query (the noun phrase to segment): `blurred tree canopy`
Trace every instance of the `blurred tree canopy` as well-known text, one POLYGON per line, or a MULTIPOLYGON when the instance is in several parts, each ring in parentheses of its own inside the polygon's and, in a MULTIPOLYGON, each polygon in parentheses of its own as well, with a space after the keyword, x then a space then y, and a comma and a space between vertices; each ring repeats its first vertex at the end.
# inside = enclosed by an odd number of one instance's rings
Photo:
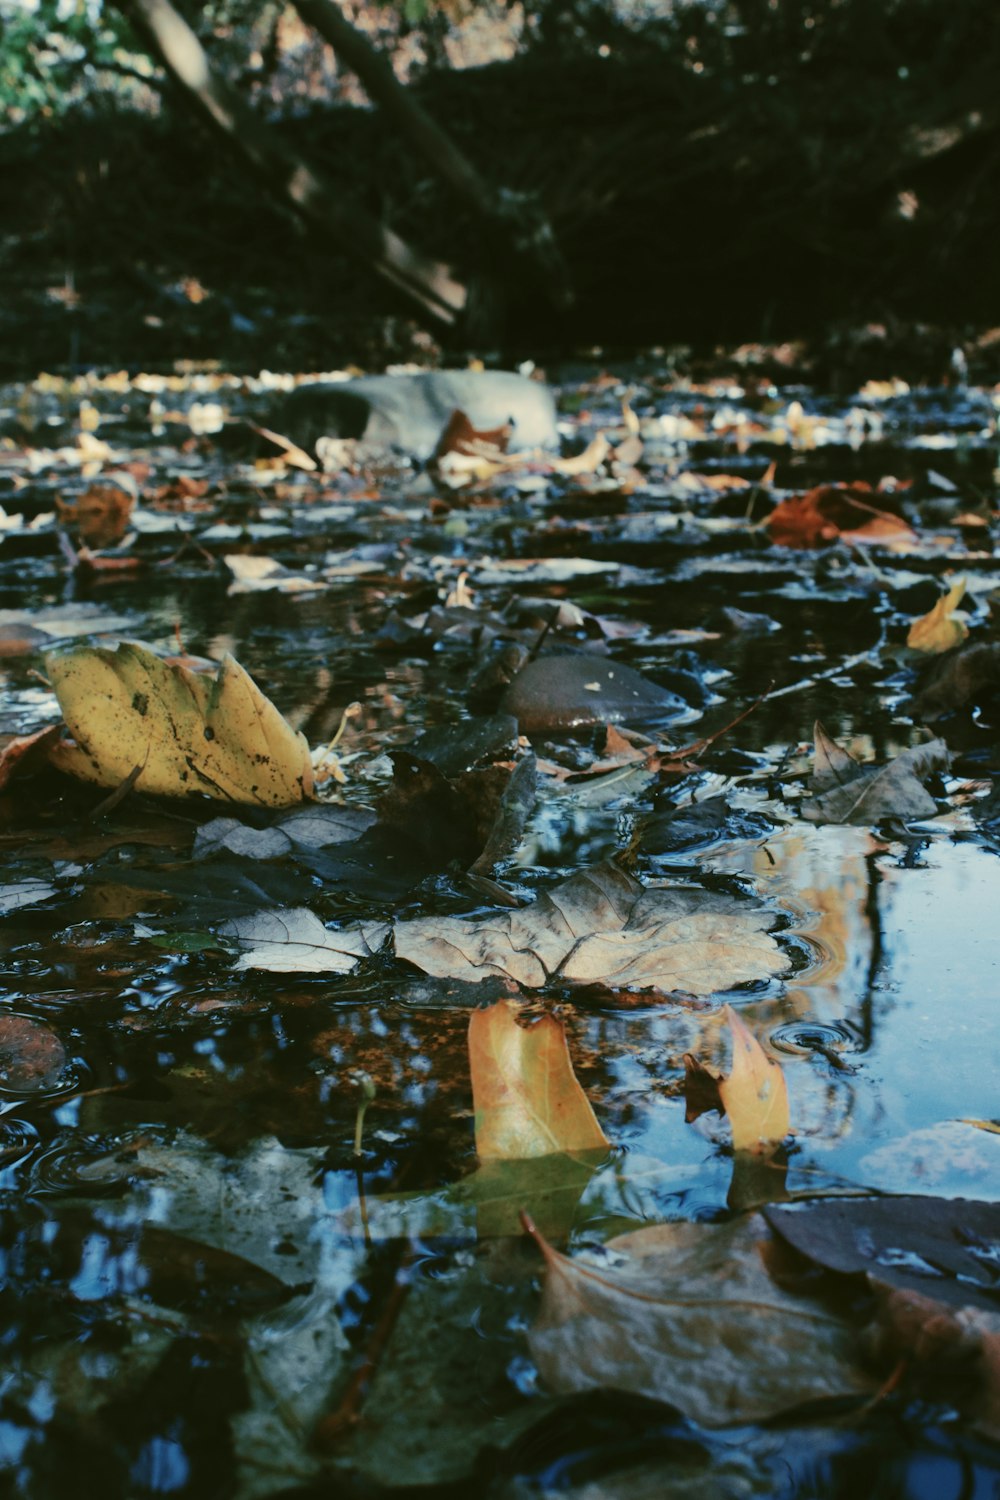
MULTIPOLYGON (((1000 15, 975 0, 476 0, 396 0, 380 6, 308 0, 0 0, 4 33, 0 67, 0 158, 28 173, 9 205, 15 228, 4 243, 9 271, 32 264, 41 236, 65 247, 74 274, 115 263, 163 288, 195 278, 231 300, 296 268, 286 297, 360 305, 367 267, 380 272, 419 317, 477 337, 511 334, 647 342, 681 330, 788 330, 844 313, 880 318, 934 308, 951 317, 990 318, 1000 180, 1000 107, 996 102, 1000 15), (212 85, 198 91, 169 60, 167 38, 188 28, 212 85), (232 169, 234 144, 264 181, 265 193, 250 191, 232 169), (205 129, 228 119, 229 148, 205 129)), ((76 328, 84 321, 74 280, 76 328)))

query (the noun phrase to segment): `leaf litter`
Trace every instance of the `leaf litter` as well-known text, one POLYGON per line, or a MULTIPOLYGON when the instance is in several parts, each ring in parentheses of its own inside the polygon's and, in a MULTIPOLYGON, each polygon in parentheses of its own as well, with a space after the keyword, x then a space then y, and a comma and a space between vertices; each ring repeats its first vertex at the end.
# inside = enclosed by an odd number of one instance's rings
MULTIPOLYGON (((850 407, 741 376, 687 383, 647 372, 565 392, 587 410, 568 456, 504 453, 504 433, 455 420, 433 471, 358 455, 323 474, 290 448, 256 468, 207 435, 208 405, 235 403, 271 431, 269 386, 227 377, 140 377, 132 399, 169 398, 189 449, 101 442, 7 452, 3 567, 32 566, 10 638, 5 840, 12 855, 3 935, 13 963, 39 966, 38 996, 11 1000, 7 1058, 18 1106, 0 1120, 2 1161, 57 1187, 69 1268, 103 1289, 88 1306, 120 1339, 111 1385, 154 1379, 126 1332, 144 1311, 174 1330, 155 1346, 163 1370, 203 1322, 226 1318, 225 1278, 252 1292, 255 1267, 293 1291, 238 1335, 250 1406, 228 1422, 239 1494, 348 1473, 383 1484, 467 1482, 475 1455, 543 1423, 575 1385, 652 1394, 706 1424, 759 1421, 813 1395, 874 1392, 903 1358, 912 1388, 948 1405, 926 1350, 954 1350, 968 1419, 989 1426, 993 1332, 919 1285, 875 1287, 866 1335, 846 1303, 776 1286, 753 1243, 768 1239, 761 1219, 717 1219, 729 1203, 885 1186, 910 1197, 824 1200, 828 1218, 850 1207, 864 1231, 838 1223, 839 1247, 875 1244, 895 1267, 943 1262, 923 1222, 961 1223, 939 1199, 905 1207, 926 1181, 989 1183, 989 1165, 962 1142, 986 1134, 948 1119, 893 1071, 904 1014, 887 1000, 905 951, 902 901, 978 846, 970 805, 988 830, 995 665, 985 393, 943 395, 905 411, 906 393, 859 392, 850 407), (53 781, 45 727, 56 705, 31 675, 61 637, 92 637, 72 708, 97 789, 53 781), (236 712, 225 775, 204 760, 206 711, 175 735, 158 705, 201 696, 243 669, 268 692, 236 712), (728 1113, 738 1160, 762 1157, 770 1185, 739 1198, 724 1150, 682 1125, 683 1056, 701 1059, 707 1099, 728 1113), (520 1209, 566 1250, 560 1316, 523 1341, 535 1307, 529 1248, 512 1249, 520 1209), (68 1085, 49 1035, 74 1055, 102 1060, 74 1126, 44 1121, 68 1085), (778 1312, 756 1340, 725 1292, 744 1278, 778 1312), (106 590, 110 605, 52 616, 52 577, 106 590), (159 600, 170 582, 191 652, 240 660, 215 680, 194 668, 159 600), (919 444, 933 422, 962 428, 966 469, 937 447, 931 472, 919 444), (721 1000, 733 1005, 735 1067, 726 1063, 715 1020, 721 1000), (119 730, 100 743, 101 691, 120 702, 119 730), (121 1270, 137 1252, 159 1268, 145 1291, 121 1270), (121 1222, 152 1213, 171 1244, 123 1230, 121 1222), (322 804, 306 799, 319 754, 333 755, 322 804), (410 1237, 431 1237, 433 1275, 407 1261, 410 1237), (809 790, 801 747, 817 714, 815 774, 809 790), (701 718, 704 738, 678 750, 674 726, 701 718), (805 1354, 810 1316, 821 1333, 815 1375, 805 1354), (358 1121, 360 1071, 379 1080, 358 1121), (896 481, 881 472, 884 435, 894 442, 896 481), (791 1111, 774 1084, 779 1055, 790 1083, 791 1111), (62 1154, 86 1131, 85 1168, 62 1154), (259 1146, 263 1168, 232 1194, 259 1146), (150 838, 153 816, 173 822, 170 838, 150 838), (263 1123, 278 1117, 285 1139, 268 1145, 263 1123), (153 1122, 156 1146, 127 1144, 153 1122), (262 1057, 270 1084, 248 1088, 262 1057), (103 1241, 97 1282, 84 1272, 103 1241), (516 647, 514 672, 491 672, 516 647)), ((904 991, 963 1082, 963 1113, 992 1116, 977 1065, 992 1024, 974 978, 969 996, 928 966, 904 991)), ((27 1397, 42 1359, 31 1320, 12 1332, 12 1380, 27 1397)), ((31 399, 111 407, 120 386, 84 376, 31 399)), ((35 1320, 48 1320, 30 1257, 14 1264, 35 1320)), ((970 882, 953 941, 968 950, 977 885, 970 882)), ((60 1397, 66 1413, 84 1409, 84 1376, 60 1397)), ((12 1233, 38 1236, 15 1199, 12 1233)), ((65 768, 86 769, 64 740, 65 768)))

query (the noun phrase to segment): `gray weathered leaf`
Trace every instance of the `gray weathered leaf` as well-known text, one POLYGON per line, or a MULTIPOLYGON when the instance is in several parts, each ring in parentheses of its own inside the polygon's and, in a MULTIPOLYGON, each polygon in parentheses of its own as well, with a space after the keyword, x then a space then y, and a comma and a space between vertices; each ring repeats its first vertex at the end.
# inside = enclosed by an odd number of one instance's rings
POLYGON ((862 766, 831 739, 821 724, 816 723, 813 786, 815 796, 802 804, 802 816, 814 822, 873 824, 887 817, 910 821, 936 816, 937 804, 921 783, 936 772, 947 769, 950 755, 941 738, 903 751, 884 767, 862 766))
POLYGON ((553 977, 579 982, 706 994, 783 973, 789 961, 768 930, 774 925, 774 913, 736 897, 695 888, 646 888, 610 863, 582 871, 552 889, 526 908, 498 913, 478 922, 440 916, 397 923, 395 930, 396 955, 435 976, 479 980, 498 975, 529 987, 540 987, 553 977))
POLYGON ((378 924, 366 929, 334 930, 326 928, 319 918, 307 908, 295 907, 261 911, 225 923, 217 930, 220 936, 235 942, 243 951, 236 961, 236 967, 242 969, 260 969, 273 972, 346 973, 354 970, 359 960, 377 950, 387 935, 388 928, 378 924))

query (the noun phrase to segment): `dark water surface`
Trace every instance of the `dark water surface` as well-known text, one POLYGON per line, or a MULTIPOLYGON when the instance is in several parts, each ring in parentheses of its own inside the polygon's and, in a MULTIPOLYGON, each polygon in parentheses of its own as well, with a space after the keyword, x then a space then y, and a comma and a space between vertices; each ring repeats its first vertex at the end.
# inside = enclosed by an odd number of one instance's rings
MULTIPOLYGON (((580 480, 535 470, 464 493, 397 466, 357 478, 276 473, 191 428, 192 404, 266 413, 268 391, 38 387, 6 392, 0 494, 8 519, 0 560, 0 731, 25 734, 58 716, 41 673, 44 646, 82 638, 133 639, 215 658, 229 650, 314 746, 332 738, 349 704, 360 703, 340 742, 348 806, 371 806, 393 778, 387 751, 466 718, 481 673, 508 639, 537 639, 563 603, 585 612, 555 634, 570 649, 600 649, 690 698, 691 712, 665 734, 677 745, 711 734, 768 695, 681 777, 628 769, 600 778, 546 776, 519 850, 494 873, 514 900, 527 901, 572 872, 628 850, 642 880, 699 883, 761 899, 780 916, 790 973, 725 994, 785 1068, 794 1134, 783 1192, 840 1190, 1000 1198, 1000 1136, 979 1127, 998 1118, 997 823, 989 792, 1000 758, 999 673, 934 721, 913 706, 927 666, 905 647, 908 625, 963 575, 972 642, 995 639, 996 392, 872 390, 845 401, 725 379, 696 390, 645 369, 563 382, 568 442, 578 448, 600 428, 624 443, 623 396, 640 419, 644 449, 580 480), (865 826, 814 824, 800 816, 816 717, 859 758, 882 762, 938 733, 948 741, 952 769, 930 781, 937 816, 865 826), (143 463, 135 571, 69 571, 47 514, 95 481, 76 451, 81 400, 104 415, 95 472, 133 458, 143 463), (841 539, 807 551, 771 545, 764 523, 777 498, 821 484, 887 480, 914 532, 903 547, 841 539), (237 592, 223 557, 271 556, 314 588, 237 592), (203 506, 152 496, 182 475, 209 481, 203 506), (468 573, 476 609, 441 609, 461 573, 468 573), (17 622, 45 635, 22 653, 7 638, 17 622), (509 559, 539 561, 519 580, 502 569, 509 559)), ((400 828, 387 842, 280 859, 192 858, 196 831, 221 811, 263 828, 272 815, 133 795, 95 817, 103 793, 41 772, 1 792, 0 1035, 0 1473, 5 1493, 37 1500, 79 1489, 109 1497, 436 1494, 617 1496, 988 1497, 1000 1487, 999 1450, 946 1401, 903 1389, 869 1412, 809 1413, 759 1427, 703 1431, 660 1404, 607 1393, 557 1398, 544 1390, 523 1337, 537 1312, 538 1254, 517 1230, 526 1177, 484 1196, 462 1186, 476 1168, 466 1036, 471 1008, 513 990, 502 980, 433 979, 379 951, 350 975, 242 969, 222 925, 261 908, 307 906, 329 924, 497 910, 448 853, 448 830, 400 828), (373 1087, 356 1159, 356 1111, 373 1087)), ((556 980, 532 1000, 564 1017, 577 1074, 613 1147, 605 1159, 555 1183, 554 1235, 573 1251, 665 1219, 724 1220, 731 1212, 734 1159, 717 1115, 684 1124, 683 1054, 725 1067, 727 1042, 716 1003, 573 988, 556 980)), ((579 773, 594 759, 593 730, 536 741, 539 756, 579 773)))

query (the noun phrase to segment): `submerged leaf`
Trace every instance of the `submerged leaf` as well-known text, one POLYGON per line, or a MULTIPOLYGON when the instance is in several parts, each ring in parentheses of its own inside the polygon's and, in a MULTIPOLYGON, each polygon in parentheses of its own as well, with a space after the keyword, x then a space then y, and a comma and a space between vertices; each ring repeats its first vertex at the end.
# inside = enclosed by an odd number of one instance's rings
POLYGON ((478 923, 452 917, 417 919, 395 924, 396 955, 435 976, 479 980, 498 975, 529 987, 539 987, 555 976, 572 982, 706 994, 783 973, 789 961, 768 930, 774 925, 774 914, 750 901, 697 888, 646 888, 615 866, 607 863, 573 875, 524 909, 496 913, 478 923))
POLYGON ((612 1239, 604 1249, 613 1259, 611 1269, 561 1255, 536 1234, 547 1263, 541 1310, 528 1338, 533 1356, 547 1384, 559 1393, 599 1388, 622 1390, 671 1403, 691 1419, 709 1427, 762 1420, 807 1401, 869 1390, 872 1383, 852 1365, 850 1332, 813 1301, 786 1292, 770 1279, 760 1252, 768 1230, 759 1215, 720 1225, 688 1222, 662 1224, 612 1239))
POLYGON ((205 795, 220 800, 271 806, 287 806, 312 796, 313 780, 309 748, 233 658, 225 656, 214 679, 167 662, 139 645, 124 642, 117 649, 83 648, 47 659, 47 670, 74 743, 64 742, 51 749, 50 758, 59 769, 101 786, 117 787, 138 770, 137 785, 143 792, 169 796, 205 795))
POLYGON ((482 1160, 517 1159, 606 1148, 609 1144, 576 1077, 568 1051, 564 1027, 555 1017, 546 1015, 529 1027, 518 1024, 517 1015, 522 1008, 517 1001, 503 1000, 487 1009, 474 1011, 469 1022, 469 1050, 475 1114, 476 1151, 482 1160))

